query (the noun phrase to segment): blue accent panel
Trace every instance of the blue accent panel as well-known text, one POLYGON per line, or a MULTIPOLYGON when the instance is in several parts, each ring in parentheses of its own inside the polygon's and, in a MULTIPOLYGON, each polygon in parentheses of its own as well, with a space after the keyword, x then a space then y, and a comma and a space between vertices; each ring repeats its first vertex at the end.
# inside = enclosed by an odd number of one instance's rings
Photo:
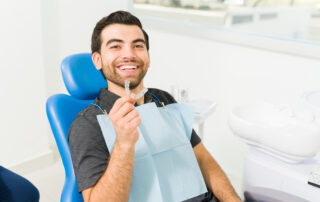
POLYGON ((92 54, 88 53, 81 53, 79 54, 75 54, 67 57, 62 61, 61 68, 63 79, 66 87, 71 96, 78 99, 92 99, 96 98, 99 94, 101 88, 107 88, 107 81, 103 77, 100 72, 95 67, 93 63, 91 58, 92 54))
POLYGON ((49 120, 51 127, 53 133, 60 153, 65 170, 66 178, 61 197, 61 201, 66 202, 78 202, 83 201, 82 194, 78 192, 77 185, 73 169, 70 151, 67 138, 69 129, 73 121, 79 112, 93 102, 93 100, 79 100, 72 97, 68 95, 62 94, 57 94, 50 97, 47 101, 46 106, 47 116, 49 120))

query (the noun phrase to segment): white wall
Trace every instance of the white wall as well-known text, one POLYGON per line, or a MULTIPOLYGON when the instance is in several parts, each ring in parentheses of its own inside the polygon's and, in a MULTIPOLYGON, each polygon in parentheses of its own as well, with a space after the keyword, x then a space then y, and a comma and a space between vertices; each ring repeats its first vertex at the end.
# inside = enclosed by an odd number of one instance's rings
POLYGON ((29 1, 17 0, 5 0, 0 2, 0 21, 1 25, 0 38, 0 56, 1 60, 0 89, 1 95, 0 114, 0 166, 11 167, 51 152, 50 147, 56 147, 46 116, 45 105, 46 100, 51 94, 65 92, 64 86, 60 72, 61 59, 70 54, 81 52, 90 52, 90 39, 93 28, 98 20, 112 12, 120 9, 125 10, 131 9, 131 3, 127 0, 114 1, 110 0, 61 0, 57 1, 47 0, 33 0, 29 1))
POLYGON ((145 84, 150 87, 157 87, 170 91, 170 85, 177 85, 190 88, 190 98, 199 99, 210 99, 215 101, 219 104, 216 110, 206 121, 205 130, 204 143, 230 177, 241 180, 244 160, 244 153, 247 146, 235 137, 231 132, 227 124, 228 114, 234 105, 267 101, 277 104, 283 104, 287 103, 297 107, 301 104, 299 96, 306 90, 320 89, 320 60, 312 59, 280 53, 256 49, 203 39, 195 37, 179 35, 169 31, 155 29, 151 26, 147 27, 147 30, 150 36, 151 67, 146 78, 145 84))
POLYGON ((1 23, 0 42, 1 46, 0 51, 1 64, 0 85, 1 98, 0 121, 1 125, 0 130, 0 164, 4 166, 18 162, 47 151, 48 149, 48 139, 45 130, 46 121, 44 104, 45 100, 44 70, 43 63, 41 21, 41 15, 40 0, 24 1, 11 1, 1 1, 0 10, 0 25, 1 23))
POLYGON ((94 0, 90 1, 86 0, 59 0, 55 1, 49 0, 43 0, 42 3, 43 27, 44 41, 44 54, 46 70, 46 76, 47 96, 51 95, 54 93, 60 93, 65 90, 61 75, 59 66, 63 58, 71 54, 83 52, 91 52, 90 46, 91 44, 91 34, 96 23, 103 17, 117 10, 131 10, 132 8, 131 1, 125 0, 119 0, 115 1, 111 0, 94 0))

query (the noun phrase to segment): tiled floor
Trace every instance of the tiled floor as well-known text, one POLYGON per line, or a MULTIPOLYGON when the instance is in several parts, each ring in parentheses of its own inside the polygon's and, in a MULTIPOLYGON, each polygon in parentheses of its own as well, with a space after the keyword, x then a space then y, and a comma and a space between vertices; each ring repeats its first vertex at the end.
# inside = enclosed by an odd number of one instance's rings
MULTIPOLYGON (((37 171, 35 171, 23 176, 26 178, 30 181, 39 189, 40 193, 40 202, 56 202, 60 201, 60 197, 64 182, 65 177, 64 170, 61 159, 59 158, 56 162, 49 166, 44 168, 37 171)), ((241 182, 238 180, 231 177, 230 178, 230 179, 233 185, 238 193, 241 193, 241 182)))

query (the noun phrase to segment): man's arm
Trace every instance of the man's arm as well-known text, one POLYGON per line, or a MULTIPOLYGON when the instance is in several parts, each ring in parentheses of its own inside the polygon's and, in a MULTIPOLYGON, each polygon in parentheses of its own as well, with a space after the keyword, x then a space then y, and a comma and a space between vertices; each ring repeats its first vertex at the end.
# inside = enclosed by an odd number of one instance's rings
POLYGON ((227 201, 228 202, 239 202, 241 201, 239 197, 237 195, 227 177, 220 167, 201 142, 199 144, 194 147, 194 152, 196 157, 207 187, 210 189, 221 202, 227 201))
POLYGON ((101 201, 108 201, 117 202, 128 201, 130 191, 134 161, 134 152, 135 144, 139 136, 137 128, 141 121, 138 113, 132 104, 135 102, 135 98, 121 98, 116 101, 113 107, 108 115, 115 129, 117 136, 117 138, 106 170, 102 176, 95 185, 82 191, 82 194, 85 202, 94 201, 96 202, 101 201))
POLYGON ((118 202, 123 201, 127 201, 129 196, 133 168, 134 156, 134 147, 125 147, 123 148, 119 145, 115 144, 108 166, 105 172, 96 184, 95 186, 89 188, 82 191, 83 198, 85 202, 94 201, 96 202, 101 201, 112 201, 118 202))

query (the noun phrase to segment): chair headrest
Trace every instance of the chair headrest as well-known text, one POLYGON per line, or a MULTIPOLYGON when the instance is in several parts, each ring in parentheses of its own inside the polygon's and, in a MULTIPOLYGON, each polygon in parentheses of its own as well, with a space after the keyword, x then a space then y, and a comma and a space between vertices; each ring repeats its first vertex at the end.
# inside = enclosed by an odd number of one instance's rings
POLYGON ((83 100, 93 99, 98 97, 101 88, 107 88, 107 81, 103 77, 100 72, 95 67, 92 61, 90 53, 79 53, 81 54, 76 54, 68 56, 62 61, 61 68, 63 79, 66 87, 71 96, 83 100))

